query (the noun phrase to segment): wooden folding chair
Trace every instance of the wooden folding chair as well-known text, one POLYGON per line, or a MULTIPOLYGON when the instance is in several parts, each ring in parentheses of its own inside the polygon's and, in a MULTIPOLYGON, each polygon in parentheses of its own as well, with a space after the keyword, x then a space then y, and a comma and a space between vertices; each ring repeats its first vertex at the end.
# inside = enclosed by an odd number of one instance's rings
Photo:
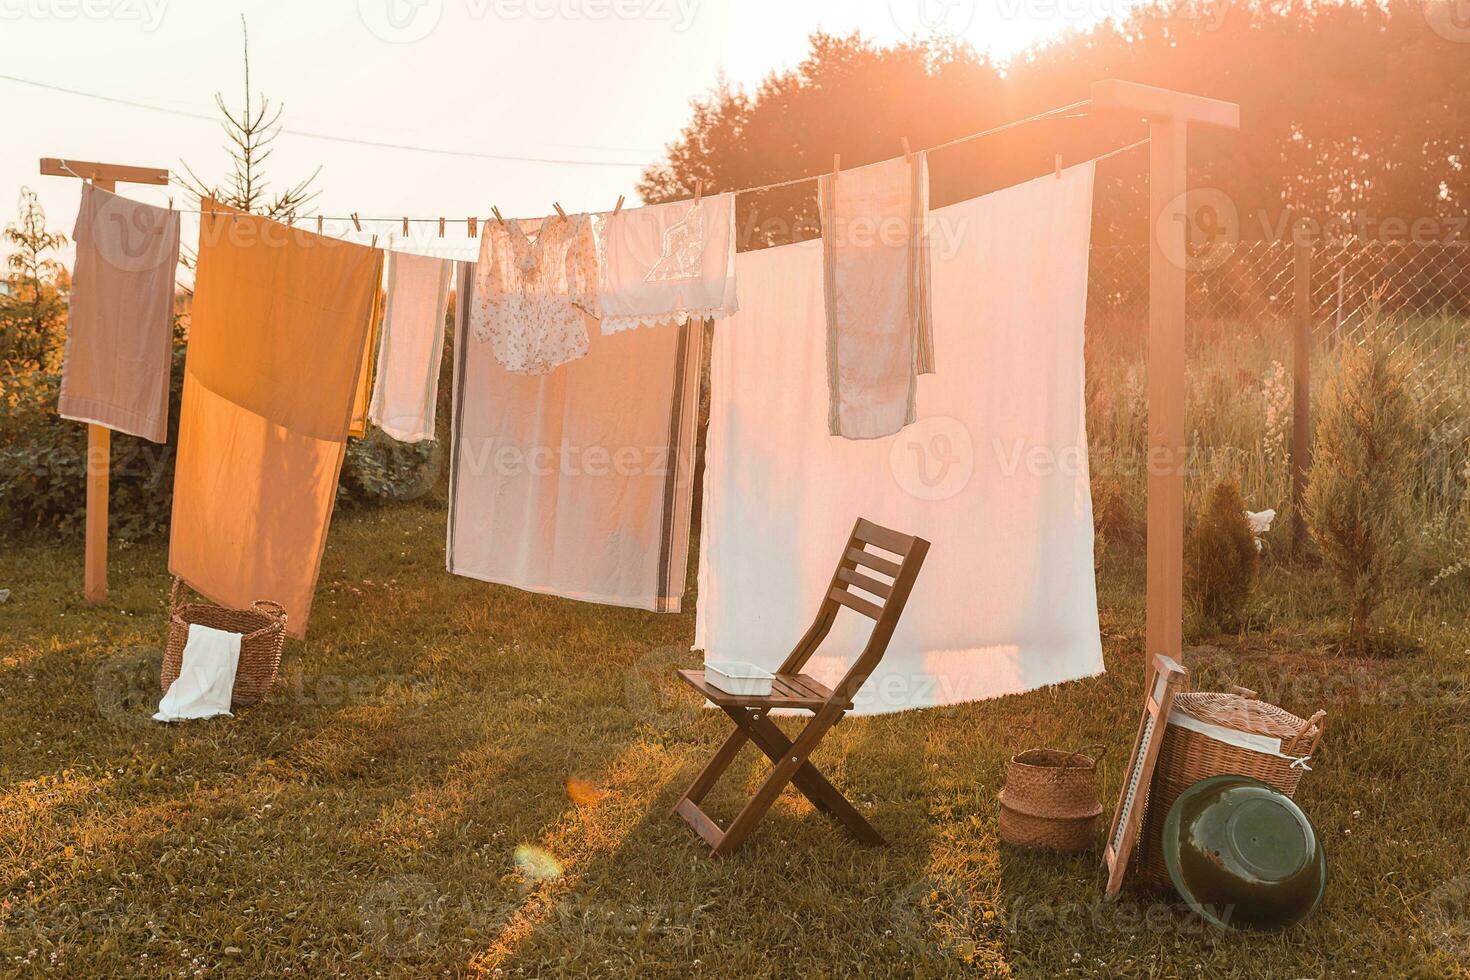
POLYGON ((770 696, 734 696, 705 683, 703 671, 679 670, 679 675, 702 696, 725 711, 737 726, 674 808, 711 846, 713 856, 723 857, 738 849, 789 782, 794 784, 817 808, 843 823, 862 844, 882 845, 886 841, 807 759, 832 726, 853 706, 853 698, 882 659, 929 548, 929 542, 858 519, 813 624, 776 672, 770 696), (748 740, 753 743, 774 763, 772 771, 724 832, 698 806, 748 740), (860 656, 833 690, 800 671, 829 632, 841 606, 874 619, 875 626, 860 656), (793 743, 768 716, 770 709, 805 709, 815 714, 793 743), (892 554, 894 558, 872 551, 868 547, 892 554))

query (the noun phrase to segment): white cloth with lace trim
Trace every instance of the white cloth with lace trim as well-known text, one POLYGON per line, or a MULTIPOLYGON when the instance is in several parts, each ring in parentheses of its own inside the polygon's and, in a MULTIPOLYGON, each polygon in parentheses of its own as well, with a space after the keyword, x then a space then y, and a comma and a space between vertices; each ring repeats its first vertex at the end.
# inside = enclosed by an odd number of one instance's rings
POLYGON ((540 375, 588 354, 587 318, 598 314, 597 256, 590 219, 586 213, 524 220, 486 221, 482 234, 470 327, 477 340, 490 345, 494 357, 509 372, 540 375))
POLYGON ((736 244, 734 194, 724 194, 693 201, 681 201, 597 215, 595 220, 600 270, 599 297, 603 335, 634 328, 672 323, 681 324, 693 319, 728 317, 738 311, 735 272, 736 244))

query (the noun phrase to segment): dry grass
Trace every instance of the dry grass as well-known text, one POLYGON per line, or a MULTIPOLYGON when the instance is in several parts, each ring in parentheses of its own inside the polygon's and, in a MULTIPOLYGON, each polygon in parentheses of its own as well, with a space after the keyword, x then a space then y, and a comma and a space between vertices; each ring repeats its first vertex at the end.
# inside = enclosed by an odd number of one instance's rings
MULTIPOLYGON (((0 622, 0 973, 74 975, 552 975, 759 976, 872 974, 1177 977, 1451 975, 1470 966, 1470 793, 1465 591, 1407 592, 1387 612, 1397 628, 1423 638, 1426 653, 1396 662, 1349 663, 1323 655, 1337 609, 1315 574, 1270 564, 1245 638, 1196 638, 1189 660, 1207 689, 1240 682, 1301 713, 1322 705, 1331 713, 1326 744, 1299 795, 1327 844, 1333 879, 1322 911, 1309 925, 1277 936, 1214 935, 1160 896, 1138 895, 1115 907, 1100 903, 1096 856, 1065 859, 1013 852, 997 844, 995 797, 1007 755, 1023 746, 1106 742, 1109 798, 1137 716, 1142 605, 1137 549, 1109 547, 1100 574, 1108 675, 1001 701, 842 723, 819 751, 819 762, 893 842, 887 850, 860 850, 796 795, 785 796, 742 854, 715 864, 669 807, 726 729, 673 682, 672 666, 691 662, 692 614, 661 616, 540 597, 448 576, 442 570, 443 512, 413 505, 339 517, 329 547, 310 641, 287 644, 285 680, 272 701, 237 718, 167 727, 148 722, 164 633, 163 547, 137 546, 114 555, 112 602, 93 609, 80 600, 80 545, 9 541, 0 557, 0 586, 14 589, 0 622)), ((746 757, 710 804, 725 819, 762 769, 746 757)))

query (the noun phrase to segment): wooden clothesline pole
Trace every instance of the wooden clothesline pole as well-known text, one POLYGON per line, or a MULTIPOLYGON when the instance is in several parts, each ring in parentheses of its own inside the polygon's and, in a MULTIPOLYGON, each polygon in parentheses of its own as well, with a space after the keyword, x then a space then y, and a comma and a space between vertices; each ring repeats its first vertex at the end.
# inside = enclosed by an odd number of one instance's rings
MULTIPOLYGON (((88 423, 84 596, 90 602, 99 603, 107 599, 107 563, 110 459, 110 430, 103 426, 88 423)), ((40 162, 41 175, 72 177, 91 181, 96 187, 112 192, 118 182, 158 185, 167 185, 170 180, 169 170, 44 157, 40 162)))
POLYGON ((1153 685, 1153 660, 1160 654, 1182 663, 1185 475, 1188 461, 1185 416, 1185 341, 1188 228, 1187 134, 1190 123, 1239 130, 1239 105, 1115 79, 1093 83, 1091 95, 1093 107, 1145 118, 1150 128, 1150 198, 1149 325, 1147 367, 1148 428, 1147 482, 1146 663, 1147 684, 1153 685))

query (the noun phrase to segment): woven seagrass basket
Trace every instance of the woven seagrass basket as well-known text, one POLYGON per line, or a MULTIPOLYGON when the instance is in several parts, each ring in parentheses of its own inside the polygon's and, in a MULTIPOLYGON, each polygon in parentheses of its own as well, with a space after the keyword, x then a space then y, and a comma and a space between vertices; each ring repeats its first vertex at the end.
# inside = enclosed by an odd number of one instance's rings
POLYGON ((160 688, 164 693, 179 675, 190 624, 196 624, 242 634, 239 657, 231 700, 233 709, 247 707, 263 699, 274 683, 279 666, 284 639, 287 616, 284 608, 275 602, 257 599, 249 609, 237 609, 204 602, 182 602, 183 583, 176 577, 171 588, 168 639, 162 664, 160 688))
POLYGON ((1170 879, 1163 857, 1162 841, 1163 827, 1169 811, 1180 794, 1200 780, 1216 775, 1239 774, 1261 780, 1291 798, 1324 732, 1325 712, 1320 710, 1305 720, 1279 707, 1255 699, 1255 692, 1237 687, 1231 692, 1185 692, 1176 696, 1160 750, 1145 813, 1141 847, 1136 850, 1140 880, 1170 888, 1170 879), (1251 736, 1280 741, 1279 754, 1233 744, 1181 725, 1176 716, 1183 714, 1197 722, 1251 736))
POLYGON ((1009 762, 1005 786, 1000 795, 999 833, 1003 841, 1016 847, 1037 848, 1067 853, 1085 850, 1096 843, 1097 818, 1102 811, 1097 788, 1097 761, 1101 755, 1101 746, 1086 746, 1071 753, 1050 749, 1028 750, 1013 757, 1009 762), (1097 752, 1094 756, 1084 754, 1083 749, 1097 752))

